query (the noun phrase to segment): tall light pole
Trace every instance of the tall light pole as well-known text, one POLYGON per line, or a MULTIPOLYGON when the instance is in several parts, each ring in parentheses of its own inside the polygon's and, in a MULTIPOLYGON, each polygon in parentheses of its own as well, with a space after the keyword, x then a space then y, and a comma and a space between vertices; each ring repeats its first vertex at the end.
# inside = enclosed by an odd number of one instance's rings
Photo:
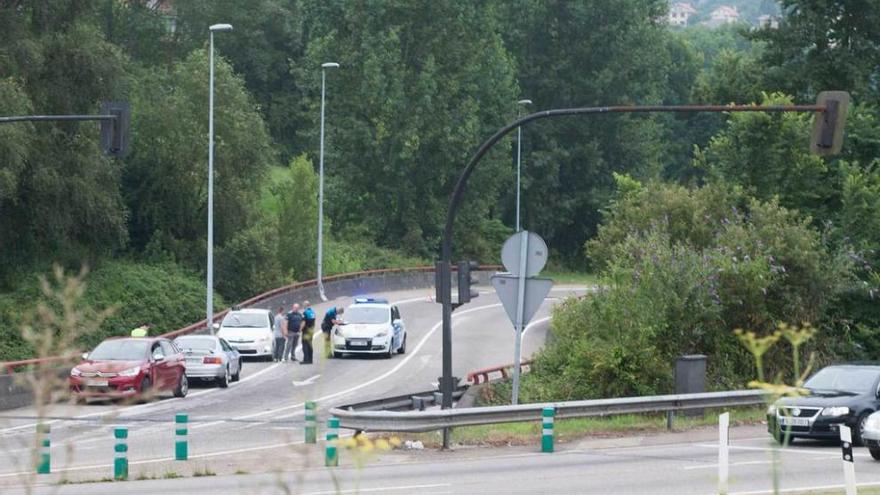
POLYGON ((213 202, 213 161, 214 139, 213 112, 214 88, 214 64, 213 60, 214 50, 214 32, 232 31, 232 24, 215 24, 210 26, 209 77, 209 135, 208 158, 208 217, 207 252, 207 287, 206 310, 206 323, 210 334, 214 335, 213 322, 213 202))
POLYGON ((323 301, 327 300, 324 290, 322 280, 323 235, 323 212, 324 168, 324 139, 325 105, 326 69, 339 68, 339 64, 334 62, 322 63, 321 109, 320 120, 320 140, 319 163, 319 201, 318 216, 317 249, 317 286, 320 296, 323 301))
MULTIPOLYGON (((520 209, 521 179, 521 147, 522 135, 521 126, 517 126, 517 163, 516 192, 516 230, 517 232, 521 231, 520 209)), ((528 99, 522 99, 517 102, 519 106, 517 112, 519 118, 521 115, 521 108, 527 105, 531 105, 532 101, 528 99)))

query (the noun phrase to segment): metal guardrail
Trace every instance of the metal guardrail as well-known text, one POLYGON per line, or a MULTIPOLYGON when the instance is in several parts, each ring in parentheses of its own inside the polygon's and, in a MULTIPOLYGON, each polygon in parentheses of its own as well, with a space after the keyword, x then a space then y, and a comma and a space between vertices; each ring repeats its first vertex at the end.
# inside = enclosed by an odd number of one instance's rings
POLYGON ((331 414, 339 418, 341 427, 363 431, 423 432, 453 427, 519 422, 540 421, 543 407, 555 407, 557 419, 640 413, 655 413, 696 409, 760 405, 765 403, 765 393, 756 390, 733 391, 621 398, 564 402, 423 411, 353 411, 336 408, 331 409, 331 414))
MULTIPOLYGON (((419 409, 428 405, 432 405, 438 403, 439 393, 435 388, 431 390, 415 393, 402 394, 402 395, 377 399, 341 406, 334 408, 349 411, 382 411, 419 409)), ((469 386, 460 386, 453 393, 453 399, 455 400, 461 397, 467 390, 469 386)))

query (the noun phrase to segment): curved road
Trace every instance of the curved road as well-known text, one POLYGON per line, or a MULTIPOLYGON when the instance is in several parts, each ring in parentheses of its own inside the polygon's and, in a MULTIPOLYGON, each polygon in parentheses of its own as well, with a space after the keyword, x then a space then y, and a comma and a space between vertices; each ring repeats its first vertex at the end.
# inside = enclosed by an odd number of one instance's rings
MULTIPOLYGON (((166 398, 143 405, 123 406, 104 403, 53 406, 50 415, 78 420, 52 420, 52 470, 68 479, 99 479, 109 475, 113 456, 113 425, 129 426, 129 457, 132 475, 157 476, 170 469, 174 440, 172 421, 175 413, 184 412, 190 416, 189 437, 190 457, 212 465, 245 463, 267 470, 293 467, 306 456, 266 454, 280 448, 301 449, 304 400, 318 401, 320 424, 328 407, 380 397, 434 389, 441 369, 440 305, 430 301, 431 289, 375 294, 398 304, 408 330, 407 353, 388 359, 374 358, 319 359, 312 367, 295 363, 245 362, 242 380, 225 389, 195 383, 185 399, 166 398)), ((513 362, 513 329, 494 292, 484 291, 480 297, 453 313, 453 366, 455 375, 463 378, 473 369, 513 362)), ((34 436, 33 410, 25 408, 0 413, 0 487, 21 484, 29 471, 31 446, 34 436)), ((583 288, 555 287, 524 335, 524 356, 530 356, 545 340, 550 305, 561 298, 585 293, 583 288)), ((348 306, 350 297, 315 306, 319 316, 331 305, 348 306)), ((316 356, 321 355, 321 338, 316 340, 316 356)))

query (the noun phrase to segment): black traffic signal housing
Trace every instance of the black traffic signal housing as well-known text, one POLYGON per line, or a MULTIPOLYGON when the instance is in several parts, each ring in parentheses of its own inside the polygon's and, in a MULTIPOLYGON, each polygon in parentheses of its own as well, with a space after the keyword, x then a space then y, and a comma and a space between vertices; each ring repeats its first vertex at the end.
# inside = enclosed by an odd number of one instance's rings
POLYGON ((128 152, 131 112, 129 103, 125 102, 103 102, 101 110, 102 115, 111 115, 116 118, 111 119, 101 120, 101 146, 104 152, 109 155, 119 157, 125 156, 128 152))
POLYGON ((842 91, 823 91, 818 95, 817 104, 825 107, 825 112, 817 112, 814 118, 813 132, 811 138, 811 151, 815 154, 825 156, 839 153, 842 146, 845 122, 850 100, 849 92, 842 91))
POLYGON ((476 261, 462 261, 458 263, 458 305, 464 304, 479 296, 479 292, 471 286, 478 284, 478 281, 472 272, 478 269, 479 265, 476 261))

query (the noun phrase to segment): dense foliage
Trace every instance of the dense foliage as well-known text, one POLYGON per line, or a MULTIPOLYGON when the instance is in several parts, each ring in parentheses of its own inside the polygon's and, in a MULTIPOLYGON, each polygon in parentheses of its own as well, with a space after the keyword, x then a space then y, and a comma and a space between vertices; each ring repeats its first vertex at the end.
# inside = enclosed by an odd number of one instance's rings
MULTIPOLYGON (((163 286, 155 276, 122 270, 119 265, 162 266, 196 294, 205 270, 207 187, 208 26, 224 21, 235 29, 215 36, 215 288, 229 301, 315 274, 319 116, 323 62, 339 62, 340 68, 326 71, 325 272, 426 263, 435 256, 449 194, 463 166, 480 143, 519 113, 585 105, 812 102, 820 89, 848 90, 854 95, 842 156, 822 159, 808 153, 809 116, 750 114, 603 116, 538 121, 523 128, 523 225, 547 238, 557 267, 599 270, 610 289, 599 297, 565 306, 554 327, 584 353, 575 363, 551 348, 542 362, 546 369, 591 380, 590 390, 562 391, 561 395, 631 393, 664 388, 671 355, 694 350, 722 355, 712 373, 724 384, 742 377, 744 366, 726 333, 735 325, 763 332, 782 321, 807 320, 843 344, 822 349, 830 355, 865 356, 880 350, 878 297, 880 253, 880 124, 878 108, 878 8, 876 2, 789 0, 740 2, 745 18, 780 11, 779 29, 735 27, 670 29, 664 23, 667 0, 491 0, 483 2, 268 0, 109 1, 93 0, 0 0, 0 115, 95 113, 104 99, 132 102, 132 152, 121 160, 101 155, 95 123, 21 123, 0 125, 0 291, 6 308, 31 305, 36 277, 55 262, 76 270, 83 261, 96 268, 94 276, 126 315, 150 306, 159 316, 180 314, 160 292, 145 289, 135 303, 121 287, 98 277, 105 269, 163 286), (627 364, 641 361, 657 364, 651 376, 627 364)), ((472 177, 456 227, 456 255, 493 263, 514 219, 514 139, 505 139, 488 155, 472 177)), ((0 324, 11 330, 19 322, 7 308, 0 324)), ((701 12, 712 10, 720 1, 697 0, 701 12)), ((166 316, 153 322, 163 326, 183 323, 166 316)))

